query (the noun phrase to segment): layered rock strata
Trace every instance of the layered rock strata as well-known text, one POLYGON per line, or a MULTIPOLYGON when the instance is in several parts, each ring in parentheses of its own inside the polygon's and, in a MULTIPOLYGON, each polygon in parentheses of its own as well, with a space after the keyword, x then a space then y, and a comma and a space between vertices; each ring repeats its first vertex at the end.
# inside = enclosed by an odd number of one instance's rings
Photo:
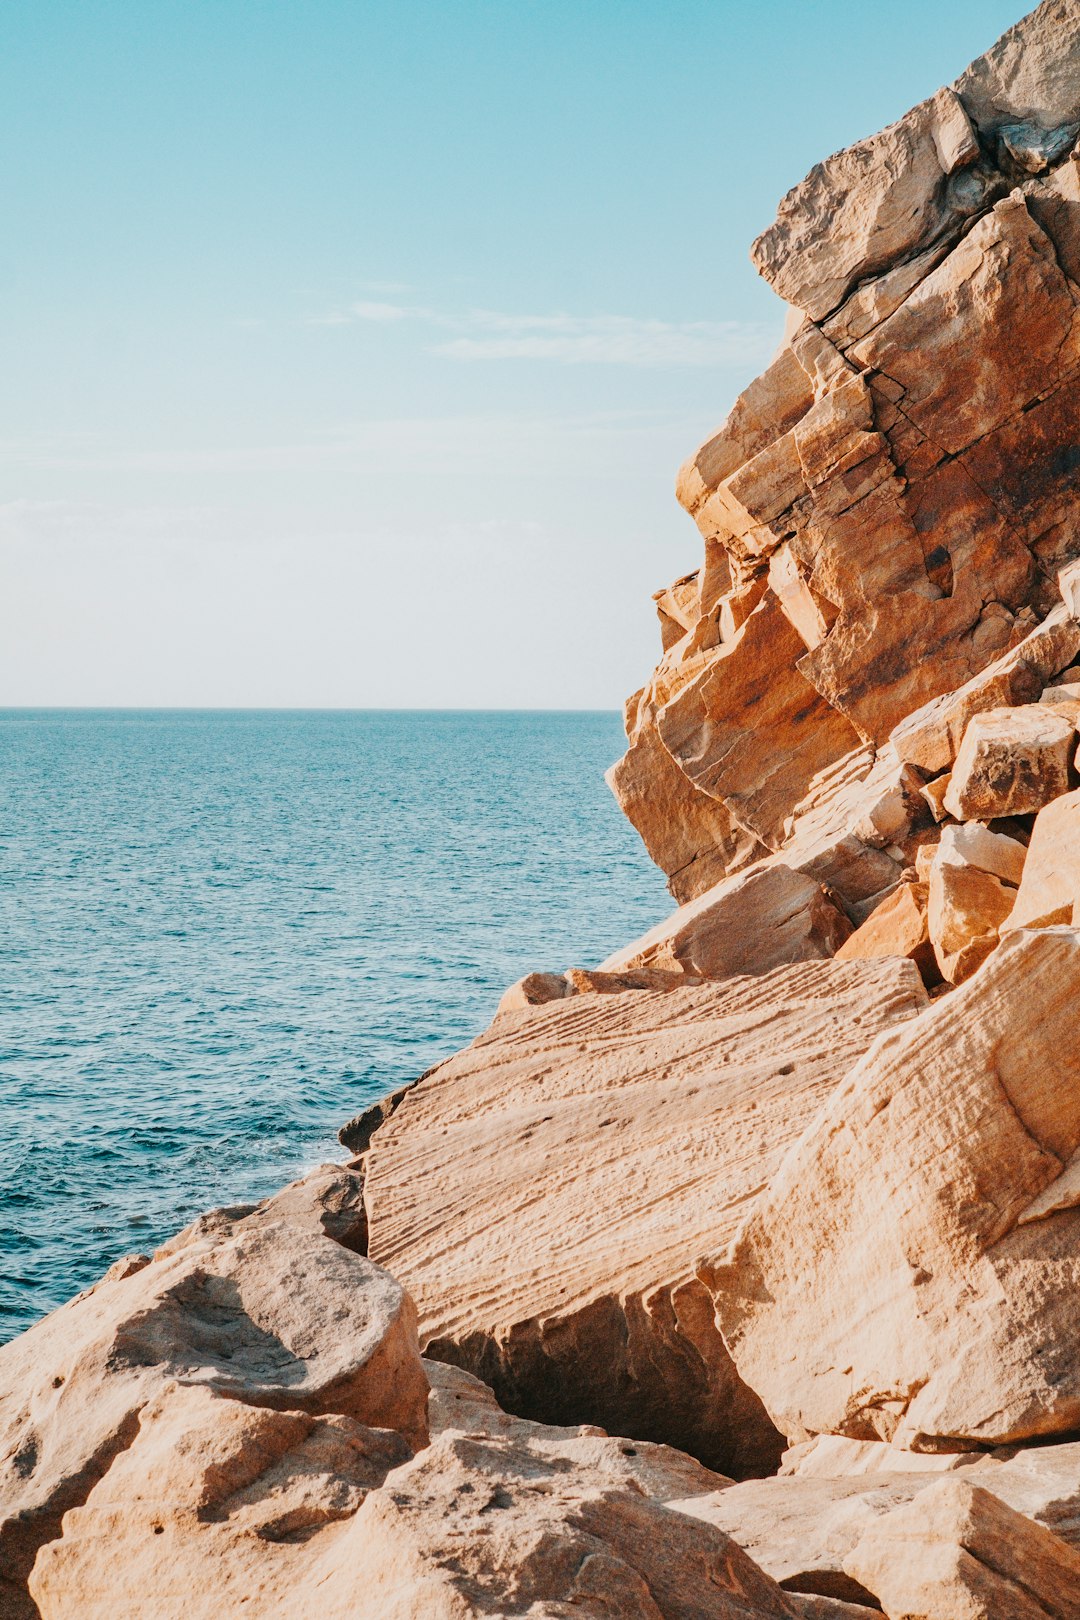
POLYGON ((727 1473, 771 1472, 779 1459, 780 1439, 755 1396, 737 1377, 713 1321, 712 1303, 693 1273, 692 1256, 720 1230, 733 1234, 749 1205, 848 1069, 878 1035, 914 1016, 926 1003, 917 970, 907 961, 809 962, 761 976, 670 990, 576 995, 501 1015, 488 1032, 410 1092, 373 1138, 365 1163, 371 1258, 405 1282, 419 1309, 421 1339, 433 1356, 454 1361, 484 1378, 511 1409, 550 1421, 593 1421, 629 1436, 667 1439, 727 1473))
POLYGON ((428 1620, 615 1615, 656 1620, 1078 1620, 1080 1580, 1080 930, 1080 0, 1047 0, 956 80, 882 133, 816 166, 753 247, 754 263, 791 309, 781 350, 680 472, 677 494, 701 531, 702 565, 656 595, 662 658, 626 711, 629 746, 610 783, 677 900, 675 913, 597 967, 530 973, 506 993, 492 1027, 465 1051, 361 1113, 341 1132, 351 1163, 324 1168, 260 1206, 214 1211, 155 1254, 122 1260, 101 1282, 0 1352, 0 1620, 196 1620, 227 1615, 428 1620))

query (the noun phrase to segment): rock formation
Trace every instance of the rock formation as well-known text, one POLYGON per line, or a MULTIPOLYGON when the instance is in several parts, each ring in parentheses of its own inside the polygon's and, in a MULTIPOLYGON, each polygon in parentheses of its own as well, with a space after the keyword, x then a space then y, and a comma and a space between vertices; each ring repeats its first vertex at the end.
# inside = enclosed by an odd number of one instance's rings
POLYGON ((906 960, 853 963, 808 962, 757 977, 660 992, 583 993, 501 1015, 487 1033, 415 1088, 373 1138, 365 1167, 371 1257, 406 1284, 420 1312, 420 1334, 430 1353, 481 1375, 514 1410, 550 1421, 595 1421, 622 1434, 677 1443, 726 1473, 773 1472, 782 1444, 759 1401, 737 1377, 714 1324, 712 1302, 694 1275, 693 1257, 719 1229, 733 1235, 747 1206, 848 1070, 876 1038, 926 1005, 917 970, 906 960))
POLYGON ((962 75, 884 132, 822 162, 784 199, 752 258, 791 310, 781 350, 679 473, 678 497, 701 531, 702 566, 656 593, 662 656, 626 709, 628 749, 609 781, 678 903, 673 913, 597 967, 531 972, 507 991, 486 1034, 342 1128, 349 1164, 325 1167, 259 1206, 214 1211, 153 1255, 121 1260, 102 1281, 0 1352, 0 1620, 171 1620, 606 1616, 674 1620, 1080 1620, 1080 739, 1080 0, 1047 0, 962 75))

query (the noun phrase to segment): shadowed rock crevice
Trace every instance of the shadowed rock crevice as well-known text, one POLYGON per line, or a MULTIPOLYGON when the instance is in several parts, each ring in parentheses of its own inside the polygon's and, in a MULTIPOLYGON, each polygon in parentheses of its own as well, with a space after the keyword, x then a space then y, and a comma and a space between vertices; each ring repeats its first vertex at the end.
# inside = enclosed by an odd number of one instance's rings
POLYGON ((711 1299, 696 1279, 673 1291, 660 1290, 648 1297, 600 1298, 572 1315, 521 1322, 504 1339, 475 1333, 457 1341, 435 1337, 424 1346, 426 1355, 470 1371, 490 1386, 506 1410, 547 1424, 596 1424, 611 1433, 673 1446, 719 1472, 736 1477, 760 1477, 776 1472, 786 1442, 770 1420, 759 1398, 739 1379, 714 1324, 711 1299))

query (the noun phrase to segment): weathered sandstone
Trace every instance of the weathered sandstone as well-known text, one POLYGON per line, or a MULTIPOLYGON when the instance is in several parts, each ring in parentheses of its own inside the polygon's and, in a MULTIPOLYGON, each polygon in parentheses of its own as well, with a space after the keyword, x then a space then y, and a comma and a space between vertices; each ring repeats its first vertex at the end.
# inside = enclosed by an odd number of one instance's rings
POLYGON ((830 1432, 930 1449, 953 1449, 1068 1432, 1080 1425, 1080 1349, 1072 1304, 1080 1253, 1076 1191, 1041 1219, 1024 1218, 1064 1174, 1080 1143, 1080 1048, 1073 1008, 1080 986, 1080 935, 1067 928, 1010 934, 977 975, 922 1014, 881 1037, 836 1091, 770 1182, 727 1251, 698 1268, 713 1294, 724 1338, 742 1378, 759 1393, 777 1426, 794 1439, 830 1432))
POLYGON ((359 1612, 384 1620, 458 1620, 511 1613, 659 1620, 795 1620, 802 1611, 721 1530, 668 1508, 666 1502, 722 1487, 725 1481, 666 1447, 628 1444, 594 1429, 546 1428, 501 1413, 487 1390, 463 1373, 428 1363, 433 1385, 431 1444, 412 1458, 400 1435, 343 1417, 257 1409, 200 1389, 172 1386, 142 1411, 138 1434, 81 1506, 65 1514, 62 1534, 39 1553, 30 1584, 43 1620, 217 1620, 225 1614, 252 1612, 269 1620, 353 1620, 359 1612))
POLYGON ((941 976, 951 983, 958 983, 969 977, 997 945, 1000 933, 1012 910, 1023 869, 1026 850, 1017 840, 993 832, 979 823, 944 826, 929 869, 927 924, 941 976))
POLYGON ((656 593, 661 658, 624 710, 628 747, 608 781, 677 902, 672 914, 596 967, 547 962, 505 992, 491 1027, 465 1051, 364 1109, 341 1130, 352 1164, 322 1169, 260 1206, 214 1210, 156 1252, 123 1260, 99 1284, 0 1352, 0 1620, 210 1620, 247 1613, 277 1620, 627 1617, 631 1620, 1080 1620, 1080 812, 1076 729, 1080 716, 1080 0, 1046 0, 964 73, 883 132, 825 160, 785 197, 752 257, 791 310, 779 352, 678 472, 677 497, 697 527, 698 564, 656 593))
POLYGON ((411 1446, 425 1440, 427 1383, 420 1364, 413 1305, 398 1282, 327 1234, 326 1223, 348 1226, 347 1211, 359 1194, 359 1182, 347 1171, 330 1168, 254 1210, 222 1211, 197 1223, 150 1260, 136 1256, 0 1351, 0 1611, 6 1620, 32 1614, 23 1585, 40 1544, 56 1535, 62 1514, 80 1503, 135 1437, 140 1412, 172 1385, 189 1386, 253 1406, 316 1416, 332 1414, 374 1427, 397 1430, 411 1446))
POLYGON ((836 960, 869 959, 886 956, 907 957, 915 963, 926 982, 937 983, 941 977, 930 936, 928 921, 929 885, 917 882, 900 883, 889 897, 873 910, 867 920, 836 951, 836 960))
POLYGON ((1005 926, 1008 930, 1074 922, 1076 905, 1080 898, 1080 791, 1074 791, 1057 798, 1040 812, 1035 821, 1023 874, 1013 909, 1005 926))
POLYGON ((873 1522, 844 1562, 844 1569, 878 1598, 889 1620, 1017 1620, 1077 1620, 1080 1615, 1080 1553, 1043 1527, 1009 1508, 991 1493, 955 1475, 938 1481, 910 1502, 873 1522))
POLYGON ((1036 812, 1069 788, 1069 768, 1076 741, 1075 727, 1066 716, 1041 703, 1013 709, 994 709, 974 716, 969 722, 952 770, 950 784, 942 802, 946 811, 960 821, 984 820, 1036 812))
POLYGON ((669 1440, 726 1472, 768 1472, 779 1458, 779 1442, 756 1397, 735 1377, 704 1290, 693 1276, 693 1256, 720 1228, 733 1233, 746 1208, 838 1081, 878 1033, 912 1016, 925 1002, 916 969, 905 961, 811 962, 761 976, 671 991, 579 996, 501 1016, 486 1034, 412 1090, 370 1143, 366 1185, 371 1257, 405 1282, 418 1306, 421 1338, 432 1354, 474 1370, 514 1410, 550 1421, 593 1421, 622 1434, 669 1440))

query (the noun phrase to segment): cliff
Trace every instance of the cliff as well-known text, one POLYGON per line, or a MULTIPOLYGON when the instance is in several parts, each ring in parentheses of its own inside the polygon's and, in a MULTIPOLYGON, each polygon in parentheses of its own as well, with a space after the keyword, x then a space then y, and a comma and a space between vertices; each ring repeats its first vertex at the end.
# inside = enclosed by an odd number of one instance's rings
POLYGON ((672 915, 598 967, 534 973, 506 992, 492 1026, 467 1049, 342 1129, 348 1155, 260 1205, 215 1210, 150 1256, 134 1256, 0 1352, 0 1620, 215 1620, 228 1616, 448 1620, 511 1615, 681 1620, 1080 1620, 1080 738, 1080 0, 1047 0, 959 78, 884 132, 822 162, 783 201, 752 258, 791 310, 780 352, 678 474, 677 496, 702 534, 702 567, 656 594, 662 657, 625 712, 629 747, 610 784, 678 902, 672 915))

